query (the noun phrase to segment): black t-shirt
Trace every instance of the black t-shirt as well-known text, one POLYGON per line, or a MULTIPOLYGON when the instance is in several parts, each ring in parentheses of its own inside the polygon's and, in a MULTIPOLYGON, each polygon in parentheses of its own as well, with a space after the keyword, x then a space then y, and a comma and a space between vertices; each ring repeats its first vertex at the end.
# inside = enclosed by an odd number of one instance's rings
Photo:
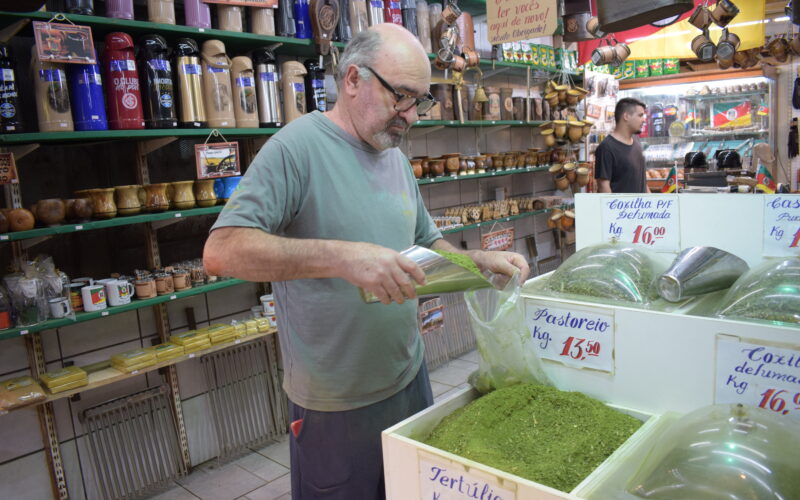
POLYGON ((645 162, 640 142, 634 136, 632 145, 626 145, 609 134, 598 147, 595 153, 596 164, 595 169, 595 179, 609 179, 612 193, 646 193, 646 185, 645 162))

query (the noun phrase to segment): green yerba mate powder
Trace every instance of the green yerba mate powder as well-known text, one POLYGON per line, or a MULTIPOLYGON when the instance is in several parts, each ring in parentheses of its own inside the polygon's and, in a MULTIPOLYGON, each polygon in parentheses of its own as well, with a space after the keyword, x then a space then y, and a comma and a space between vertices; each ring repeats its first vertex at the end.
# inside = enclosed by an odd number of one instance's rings
POLYGON ((465 254, 454 253, 441 250, 433 250, 438 254, 444 257, 453 263, 485 279, 485 277, 472 259, 472 258, 465 254))
POLYGON ((577 392, 563 392, 551 387, 531 384, 519 384, 494 391, 457 410, 443 420, 424 442, 429 445, 524 478, 567 492, 571 491, 634 433, 642 424, 639 420, 612 409, 601 402, 577 392))

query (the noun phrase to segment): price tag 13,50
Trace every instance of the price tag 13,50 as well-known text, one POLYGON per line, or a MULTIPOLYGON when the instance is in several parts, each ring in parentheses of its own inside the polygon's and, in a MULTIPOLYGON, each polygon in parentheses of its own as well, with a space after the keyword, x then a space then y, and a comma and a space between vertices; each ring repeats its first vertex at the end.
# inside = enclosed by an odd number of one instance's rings
POLYGON ((525 314, 526 323, 531 334, 531 344, 540 357, 559 362, 569 366, 594 369, 610 373, 614 373, 614 338, 615 324, 614 311, 610 309, 570 305, 562 307, 554 307, 549 304, 531 300, 527 302, 525 314))
POLYGON ((680 251, 679 199, 677 195, 655 194, 657 195, 627 195, 603 196, 601 206, 602 210, 601 217, 603 237, 604 241, 616 240, 646 247, 658 251, 680 251))
POLYGON ((800 195, 764 195, 764 215, 763 256, 800 256, 800 195))

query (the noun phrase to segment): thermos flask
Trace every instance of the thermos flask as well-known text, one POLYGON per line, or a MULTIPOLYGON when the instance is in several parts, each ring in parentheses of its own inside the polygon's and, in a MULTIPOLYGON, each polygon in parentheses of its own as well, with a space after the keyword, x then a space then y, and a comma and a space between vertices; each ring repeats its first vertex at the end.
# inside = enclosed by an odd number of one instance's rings
POLYGON ((216 40, 208 40, 203 43, 201 52, 203 75, 203 81, 204 101, 208 126, 212 128, 235 128, 235 115, 232 99, 233 95, 231 85, 231 61, 226 54, 223 42, 216 40))
POLYGON ((350 0, 339 0, 340 4, 340 10, 339 8, 340 18, 336 30, 336 39, 341 42, 349 42, 352 37, 352 33, 350 15, 350 0))
POLYGON ((174 4, 174 0, 147 0, 148 15, 148 19, 150 22, 174 25, 176 24, 176 20, 174 4))
POLYGON ((31 53, 31 70, 35 88, 35 96, 38 119, 39 132, 73 131, 74 129, 70 106, 70 101, 64 64, 45 62, 41 62, 38 58, 37 48, 34 44, 31 53))
POLYGON ((405 28, 416 36, 418 35, 417 19, 416 0, 401 0, 401 5, 402 23, 405 28))
POLYGON ((369 16, 367 6, 369 0, 349 0, 349 15, 351 30, 353 35, 365 30, 369 27, 369 16))
POLYGON ((278 0, 278 21, 276 29, 279 36, 290 37, 295 37, 295 24, 293 10, 294 9, 293 0, 278 0))
POLYGON ((417 8, 416 16, 417 20, 417 30, 418 36, 424 48, 427 53, 432 53, 431 32, 429 9, 428 4, 423 0, 418 0, 416 4, 417 8))
POLYGON ((251 24, 251 32, 255 34, 270 36, 274 36, 276 32, 275 28, 274 9, 271 8, 249 7, 251 24))
POLYGON ((134 20, 133 0, 106 0, 106 17, 134 20))
POLYGON ((210 5, 205 3, 201 0, 184 0, 185 25, 205 29, 211 28, 211 22, 210 5))
POLYGON ((397 24, 402 26, 402 20, 401 5, 399 0, 383 0, 384 16, 384 22, 397 24))
POLYGON ((371 26, 385 22, 384 15, 383 0, 367 0, 368 2, 369 26, 371 26))
POLYGON ((262 127, 280 127, 283 123, 282 112, 278 86, 279 82, 276 57, 270 49, 263 48, 254 50, 253 55, 253 60, 255 67, 256 86, 259 117, 259 125, 262 127))
POLYGON ((305 86, 307 110, 310 112, 316 110, 323 112, 327 111, 326 94, 324 85, 325 73, 324 66, 316 59, 308 59, 304 65, 307 72, 304 79, 305 86))
POLYGON ((176 45, 174 50, 176 82, 177 86, 179 107, 178 112, 178 119, 181 126, 191 128, 203 128, 207 126, 205 108, 203 100, 202 81, 202 70, 199 57, 199 49, 196 42, 189 38, 181 38, 176 41, 176 45))
POLYGON ((310 0, 293 0, 293 9, 295 28, 295 38, 303 39, 312 38, 312 31, 310 17, 310 0))
POLYGON ((11 49, 5 43, 0 43, 0 132, 5 133, 17 133, 23 131, 22 121, 19 115, 20 110, 19 103, 20 100, 18 88, 17 77, 14 67, 14 61, 11 49))
POLYGON ((217 7, 217 15, 219 27, 220 30, 239 32, 244 32, 243 7, 236 5, 225 5, 219 4, 217 7))
POLYGON ((306 73, 305 67, 297 61, 287 61, 282 64, 281 73, 282 71, 281 83, 283 98, 285 122, 288 123, 306 113, 306 107, 304 77, 306 73))
POLYGON ((162 36, 154 34, 142 37, 139 42, 138 66, 140 78, 146 128, 177 128, 176 99, 171 65, 168 59, 168 48, 166 40, 162 36))
POLYGON ((94 15, 93 0, 66 0, 65 10, 69 13, 85 15, 94 15))
POLYGON ((105 39, 104 70, 106 85, 106 93, 109 127, 114 130, 129 129, 144 129, 144 119, 140 93, 139 80, 134 55, 134 44, 129 34, 120 32, 108 33, 105 39))
POLYGON ((259 128, 259 121, 256 92, 255 76, 252 62, 249 57, 243 56, 238 56, 233 58, 231 65, 231 74, 233 85, 234 97, 233 95, 236 126, 238 128, 259 128))
POLYGON ((71 97, 74 126, 75 130, 82 131, 108 130, 108 123, 106 114, 102 81, 99 64, 70 64, 67 71, 68 75, 69 88, 71 97))

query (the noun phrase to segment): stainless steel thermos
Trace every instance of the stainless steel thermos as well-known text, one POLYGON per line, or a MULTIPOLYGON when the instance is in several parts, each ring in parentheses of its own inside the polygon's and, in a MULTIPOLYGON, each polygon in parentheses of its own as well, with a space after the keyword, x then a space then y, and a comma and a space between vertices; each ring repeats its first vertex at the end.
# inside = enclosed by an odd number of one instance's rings
POLYGON ((145 35, 139 42, 138 64, 146 128, 177 128, 176 98, 172 69, 168 56, 168 48, 166 40, 161 35, 145 35))
POLYGON ((276 57, 269 48, 256 49, 253 53, 259 120, 260 127, 277 127, 283 124, 282 111, 280 101, 278 69, 276 57))

